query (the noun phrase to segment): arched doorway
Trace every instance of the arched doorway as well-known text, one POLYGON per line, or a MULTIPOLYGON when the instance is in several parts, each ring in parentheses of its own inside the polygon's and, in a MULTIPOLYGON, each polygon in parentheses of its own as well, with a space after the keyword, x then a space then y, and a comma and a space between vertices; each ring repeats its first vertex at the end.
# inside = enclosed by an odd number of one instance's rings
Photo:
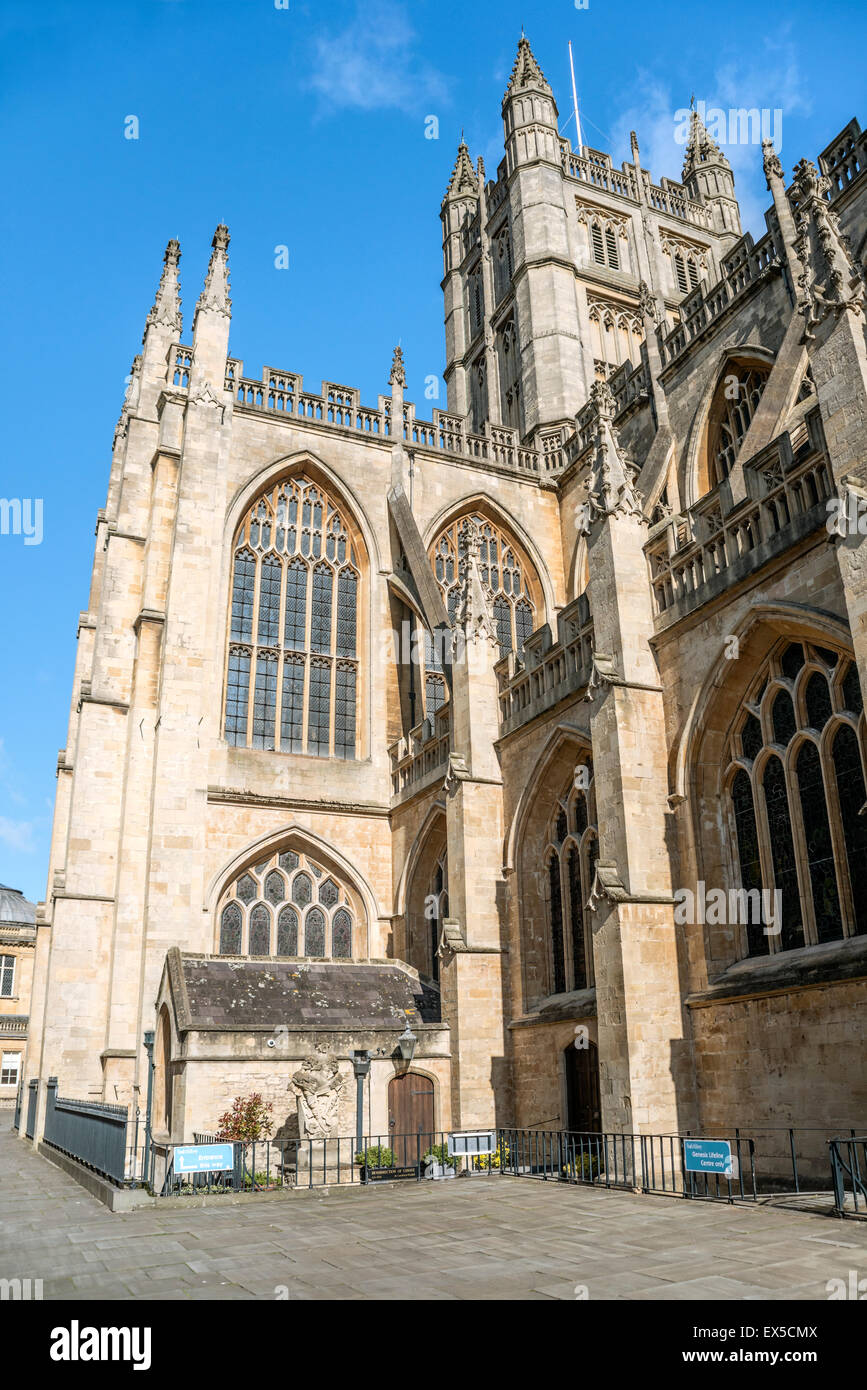
POLYGON ((389 1145, 394 1151, 394 1162, 399 1166, 415 1163, 435 1141, 434 1122, 434 1085, 432 1079, 409 1071, 391 1078, 388 1091, 389 1145))
POLYGON ((594 1042, 588 1042, 587 1047, 577 1048, 572 1043, 564 1050, 565 1063, 567 1106, 567 1127, 572 1132, 595 1133, 601 1131, 601 1114, 598 1049, 594 1042))

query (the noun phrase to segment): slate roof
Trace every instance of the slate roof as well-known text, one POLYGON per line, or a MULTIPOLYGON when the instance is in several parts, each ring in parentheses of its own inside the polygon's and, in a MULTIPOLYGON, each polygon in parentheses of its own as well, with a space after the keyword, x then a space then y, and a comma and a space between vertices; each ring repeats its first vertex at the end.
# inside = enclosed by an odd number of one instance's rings
POLYGON ((219 958, 169 952, 169 962, 179 1026, 182 1030, 273 1029, 278 1023, 291 1027, 316 1026, 337 1029, 404 1027, 408 1017, 415 1022, 439 1022, 439 997, 437 991, 421 984, 415 974, 395 963, 219 958))

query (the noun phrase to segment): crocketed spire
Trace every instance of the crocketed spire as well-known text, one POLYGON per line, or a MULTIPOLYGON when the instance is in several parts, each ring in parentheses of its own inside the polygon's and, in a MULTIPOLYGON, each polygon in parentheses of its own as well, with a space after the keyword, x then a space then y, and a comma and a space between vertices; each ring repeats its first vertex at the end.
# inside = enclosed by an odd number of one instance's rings
POLYGON ((230 285, 227 255, 230 238, 228 228, 221 223, 216 229, 212 242, 212 251, 203 289, 197 303, 197 313, 203 310, 209 310, 229 317, 231 313, 230 285))
POLYGON ((151 325, 162 325, 180 336, 182 330, 181 305, 178 268, 181 255, 179 242, 172 238, 167 244, 161 276, 154 303, 146 318, 146 328, 151 325))
POLYGON ((471 161, 468 147, 462 138, 458 148, 457 159, 447 188, 446 197, 455 196, 478 195, 478 180, 471 161))
POLYGON ((691 114, 689 139, 686 148, 682 174, 682 179, 685 183, 698 169, 709 164, 715 164, 730 171, 731 167, 727 159, 709 133, 698 109, 694 105, 691 114))
POLYGON ((522 33, 510 80, 505 94, 504 100, 530 86, 544 90, 547 94, 554 95, 531 49, 528 38, 522 33))

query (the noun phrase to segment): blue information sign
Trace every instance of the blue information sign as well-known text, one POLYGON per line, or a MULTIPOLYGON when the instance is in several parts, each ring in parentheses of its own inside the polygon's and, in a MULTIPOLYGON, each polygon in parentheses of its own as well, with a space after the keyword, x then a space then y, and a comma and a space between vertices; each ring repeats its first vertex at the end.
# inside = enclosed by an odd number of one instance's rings
POLYGON ((234 1166, 233 1143, 187 1146, 177 1146, 174 1151, 174 1170, 176 1174, 182 1173, 211 1172, 232 1170, 234 1166))
POLYGON ((720 1140, 684 1139, 685 1167, 687 1171, 716 1174, 729 1178, 736 1176, 735 1166, 730 1141, 720 1140))

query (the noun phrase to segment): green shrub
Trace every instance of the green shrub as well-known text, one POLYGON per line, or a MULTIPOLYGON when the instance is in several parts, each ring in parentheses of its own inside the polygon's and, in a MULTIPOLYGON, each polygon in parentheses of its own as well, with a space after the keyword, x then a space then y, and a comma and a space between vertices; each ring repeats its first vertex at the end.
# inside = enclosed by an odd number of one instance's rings
POLYGON ((356 1154, 354 1163, 373 1167, 394 1167, 394 1153, 392 1149, 381 1145, 375 1145, 367 1148, 362 1152, 356 1154))

